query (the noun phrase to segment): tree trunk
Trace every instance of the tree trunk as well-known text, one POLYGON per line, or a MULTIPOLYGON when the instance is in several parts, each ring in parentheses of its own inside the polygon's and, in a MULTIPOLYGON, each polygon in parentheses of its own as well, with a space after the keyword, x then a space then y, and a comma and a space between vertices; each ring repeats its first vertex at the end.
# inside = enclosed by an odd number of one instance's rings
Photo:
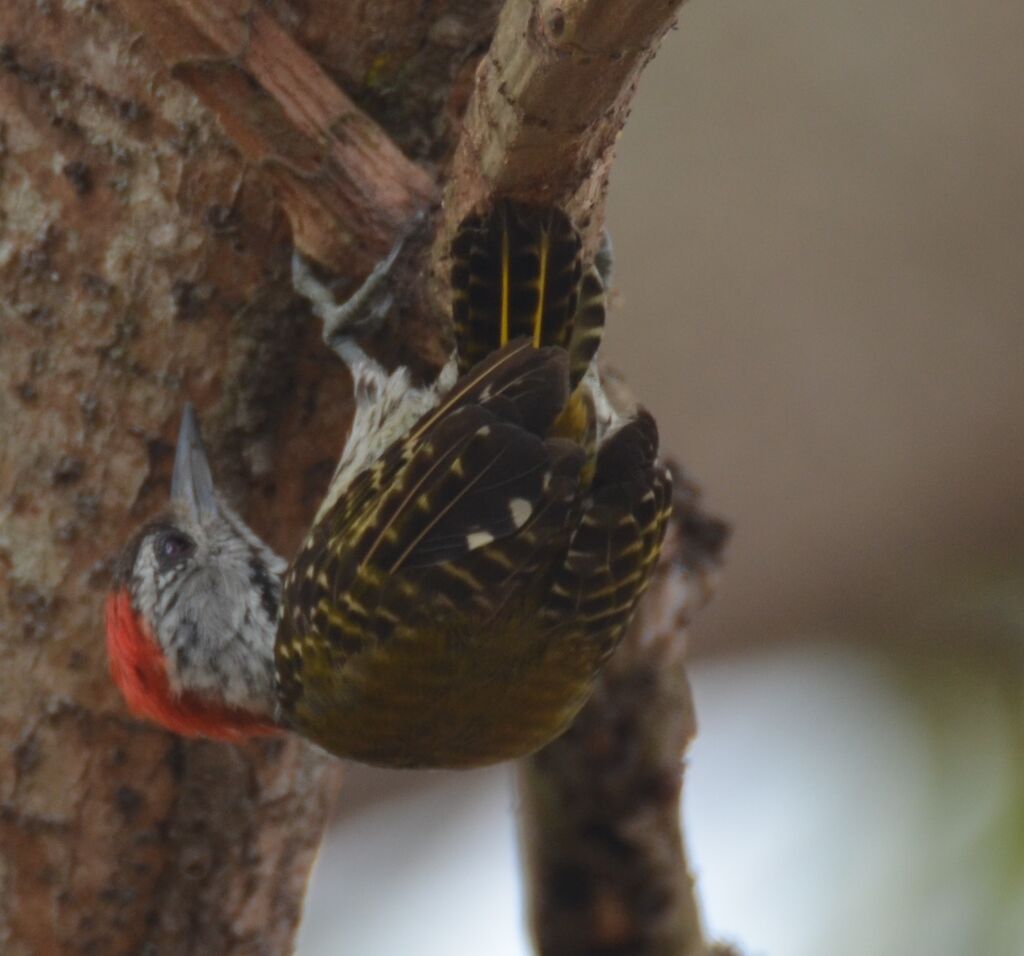
POLYGON ((303 888, 334 790, 336 767, 295 738, 238 747, 181 740, 128 718, 106 674, 102 608, 112 558, 139 520, 165 503, 178 416, 186 396, 207 410, 205 423, 221 478, 261 532, 286 554, 299 540, 344 436, 346 379, 288 288, 288 228, 264 179, 243 163, 208 112, 113 8, 96 4, 39 5, 32 0, 0 8, 2 151, 0 155, 0 267, 2 326, 0 345, 0 667, 0 950, 9 955, 73 953, 196 953, 287 952, 300 911, 303 888))
POLYGON ((437 358, 443 325, 445 240, 466 208, 498 190, 568 203, 595 241, 612 148, 638 77, 679 4, 637 0, 616 4, 537 0, 451 0, 440 9, 411 0, 276 0, 253 6, 242 0, 10 0, 0 6, 0 866, 0 948, 6 956, 37 954, 280 954, 289 953, 308 873, 337 780, 337 765, 294 737, 234 746, 178 739, 128 717, 106 673, 101 610, 113 558, 134 526, 165 503, 178 417, 186 397, 199 407, 218 482, 266 540, 288 556, 303 536, 342 445, 348 414, 348 378, 288 281, 292 244, 355 284, 419 211, 448 196, 434 229, 431 299, 409 286, 401 342, 426 362, 437 358), (493 53, 476 69, 497 27, 493 53))

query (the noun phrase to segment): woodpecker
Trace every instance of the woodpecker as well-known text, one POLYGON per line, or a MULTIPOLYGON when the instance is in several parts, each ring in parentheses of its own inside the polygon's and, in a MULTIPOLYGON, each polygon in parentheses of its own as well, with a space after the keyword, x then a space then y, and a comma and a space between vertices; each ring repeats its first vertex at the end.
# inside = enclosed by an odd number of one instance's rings
POLYGON ((333 754, 375 764, 411 767, 473 767, 535 752, 563 731, 587 699, 593 680, 624 632, 658 556, 670 509, 671 478, 659 460, 655 420, 604 377, 594 360, 605 320, 604 283, 599 267, 583 264, 579 233, 562 210, 503 200, 463 221, 450 249, 454 351, 433 383, 416 383, 404 365, 389 371, 362 349, 357 338, 391 306, 385 280, 399 247, 377 267, 354 298, 339 308, 298 259, 293 282, 324 320, 324 336, 353 373, 354 413, 349 437, 314 523, 290 567, 260 540, 216 492, 194 412, 187 406, 179 435, 168 513, 140 529, 121 555, 107 604, 107 643, 112 675, 132 711, 178 733, 232 740, 283 730, 296 731, 333 754))

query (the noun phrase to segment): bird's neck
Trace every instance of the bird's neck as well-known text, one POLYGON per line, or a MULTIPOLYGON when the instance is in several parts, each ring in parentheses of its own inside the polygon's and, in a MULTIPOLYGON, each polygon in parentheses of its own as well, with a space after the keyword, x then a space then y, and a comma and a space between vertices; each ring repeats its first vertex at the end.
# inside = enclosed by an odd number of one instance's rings
POLYGON ((353 382, 354 409, 350 432, 313 526, 332 508, 357 475, 372 464, 396 440, 406 434, 421 417, 437 405, 441 397, 451 389, 457 379, 457 362, 453 354, 433 382, 422 386, 413 385, 408 367, 400 366, 389 372, 354 341, 346 339, 335 347, 350 370, 353 382))
MULTIPOLYGON (((179 693, 174 690, 168 674, 167 660, 143 621, 134 609, 127 588, 119 588, 108 597, 106 610, 108 659, 112 678, 120 689, 129 708, 136 716, 156 722, 171 732, 186 736, 198 736, 235 742, 249 737, 273 734, 279 730, 268 716, 221 704, 190 692, 179 693)), ((272 635, 268 644, 272 650, 272 635)))

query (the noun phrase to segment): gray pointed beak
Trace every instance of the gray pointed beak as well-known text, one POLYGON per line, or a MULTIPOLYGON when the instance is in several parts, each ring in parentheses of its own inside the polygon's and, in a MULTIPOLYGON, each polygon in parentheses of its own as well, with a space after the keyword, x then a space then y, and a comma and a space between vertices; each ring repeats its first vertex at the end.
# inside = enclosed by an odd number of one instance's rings
POLYGON ((218 511, 212 476, 200 433, 198 420, 191 403, 186 403, 183 413, 176 451, 171 487, 171 503, 185 507, 196 520, 203 521, 216 515, 218 511))

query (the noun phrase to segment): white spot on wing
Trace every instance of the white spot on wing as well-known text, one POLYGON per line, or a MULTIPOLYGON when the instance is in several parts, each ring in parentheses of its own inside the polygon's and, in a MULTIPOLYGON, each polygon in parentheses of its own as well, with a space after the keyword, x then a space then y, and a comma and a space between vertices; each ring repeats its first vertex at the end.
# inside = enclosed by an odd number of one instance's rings
POLYGON ((517 528, 521 528, 526 522, 532 514, 532 505, 528 500, 516 497, 510 500, 509 505, 509 511, 513 522, 517 528))
POLYGON ((495 539, 493 535, 486 531, 482 530, 469 533, 466 537, 467 548, 471 551, 492 543, 495 539))

